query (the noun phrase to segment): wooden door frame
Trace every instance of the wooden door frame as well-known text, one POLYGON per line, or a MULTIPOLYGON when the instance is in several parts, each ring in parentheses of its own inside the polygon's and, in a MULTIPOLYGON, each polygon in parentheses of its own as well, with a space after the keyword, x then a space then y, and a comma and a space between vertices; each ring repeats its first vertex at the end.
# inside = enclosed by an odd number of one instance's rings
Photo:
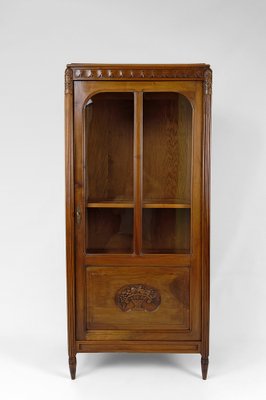
MULTIPOLYGON (((201 174, 200 169, 201 163, 202 89, 201 83, 192 81, 180 81, 176 82, 75 82, 74 127, 74 157, 75 161, 74 172, 75 194, 75 207, 82 215, 81 222, 75 225, 76 285, 79 289, 76 294, 76 339, 85 341, 86 333, 85 311, 86 306, 85 285, 85 277, 86 267, 93 264, 96 258, 101 265, 106 265, 111 255, 86 255, 85 250, 85 223, 86 203, 84 182, 85 160, 85 107, 91 97, 97 93, 104 92, 135 92, 135 105, 136 125, 134 130, 141 130, 140 124, 136 119, 140 116, 140 106, 142 106, 142 92, 177 92, 187 96, 192 104, 193 112, 192 145, 192 174, 193 186, 191 211, 192 215, 192 223, 191 232, 193 239, 191 243, 192 252, 187 257, 186 266, 190 268, 191 285, 190 296, 190 332, 182 333, 176 332, 176 339, 182 339, 201 340, 201 322, 200 274, 201 258, 201 205, 200 201, 201 183, 201 174)), ((130 260, 137 266, 140 258, 146 261, 145 265, 149 265, 148 256, 140 253, 139 247, 141 232, 140 227, 135 225, 136 233, 135 239, 139 245, 134 255, 124 255, 125 267, 130 260)), ((158 260, 165 265, 168 265, 168 255, 153 255, 155 266, 159 264, 158 260)), ((180 255, 171 255, 175 266, 180 266, 179 261, 180 255)), ((141 151, 141 142, 135 140, 135 153, 141 151)), ((137 160, 136 167, 138 185, 140 181, 140 167, 137 160)), ((112 263, 116 266, 116 260, 121 259, 120 255, 112 255, 112 263)), ((141 195, 141 189, 138 193, 137 204, 140 205, 141 195)), ((141 222, 141 216, 137 215, 137 223, 141 222)))

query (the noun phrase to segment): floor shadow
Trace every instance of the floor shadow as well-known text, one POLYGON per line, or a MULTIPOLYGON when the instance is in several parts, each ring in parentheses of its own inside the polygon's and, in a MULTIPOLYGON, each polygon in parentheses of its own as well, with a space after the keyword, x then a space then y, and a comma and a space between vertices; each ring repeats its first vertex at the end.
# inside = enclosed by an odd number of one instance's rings
MULTIPOLYGON (((128 369, 137 369, 143 367, 147 368, 170 369, 183 374, 187 374, 201 379, 200 356, 191 354, 172 354, 150 353, 89 353, 87 354, 77 354, 77 377, 85 377, 94 373, 102 369, 118 369, 122 367, 128 369)), ((1 355, 9 360, 28 368, 30 373, 31 368, 37 369, 42 373, 52 375, 64 379, 70 378, 69 372, 67 350, 66 346, 48 338, 41 338, 42 345, 40 348, 40 342, 35 338, 28 336, 23 336, 23 347, 19 342, 6 337, 2 342, 7 345, 1 349, 1 355)))
POLYGON ((86 354, 81 360, 79 356, 78 363, 77 374, 82 377, 104 368, 115 368, 119 367, 130 368, 144 367, 151 368, 166 368, 175 369, 191 375, 197 377, 201 378, 200 356, 198 359, 198 363, 199 373, 194 373, 195 357, 193 360, 193 364, 188 360, 178 358, 178 355, 174 354, 153 354, 133 353, 135 354, 127 353, 104 353, 102 354, 86 354))

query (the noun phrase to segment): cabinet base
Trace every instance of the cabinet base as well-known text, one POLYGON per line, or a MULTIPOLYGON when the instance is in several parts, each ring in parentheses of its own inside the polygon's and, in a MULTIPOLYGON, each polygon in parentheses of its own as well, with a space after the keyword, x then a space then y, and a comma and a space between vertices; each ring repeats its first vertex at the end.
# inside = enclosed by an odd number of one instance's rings
POLYGON ((202 379, 205 380, 207 379, 208 368, 209 362, 209 358, 207 357, 202 357, 201 360, 201 365, 202 375, 202 379))
MULTIPOLYGON (((76 367, 77 363, 76 356, 72 356, 70 357, 69 358, 69 366, 71 378, 73 381, 76 377, 76 367)), ((202 379, 205 380, 207 379, 208 368, 209 362, 209 358, 207 357, 201 357, 201 363, 202 379)))
POLYGON ((155 341, 147 340, 122 340, 118 341, 112 340, 92 340, 88 341, 76 341, 76 353, 89 353, 108 352, 106 353, 115 352, 132 352, 151 353, 155 352, 164 353, 201 353, 201 342, 197 341, 161 341, 153 340, 155 341))
POLYGON ((69 366, 71 378, 73 381, 76 377, 76 366, 77 362, 76 360, 76 356, 73 356, 69 357, 69 366))

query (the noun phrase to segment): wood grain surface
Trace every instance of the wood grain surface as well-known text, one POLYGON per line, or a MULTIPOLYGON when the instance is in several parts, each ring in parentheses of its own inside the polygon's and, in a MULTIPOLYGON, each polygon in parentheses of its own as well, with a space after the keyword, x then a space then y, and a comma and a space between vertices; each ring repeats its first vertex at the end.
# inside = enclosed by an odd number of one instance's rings
POLYGON ((67 257, 68 336, 69 365, 72 379, 76 377, 76 352, 114 352, 118 351, 200 353, 203 379, 207 377, 209 349, 210 255, 210 142, 212 74, 208 64, 159 65, 143 65, 69 64, 65 74, 66 181, 66 235, 67 257), (117 299, 121 292, 126 305, 121 306, 117 299))

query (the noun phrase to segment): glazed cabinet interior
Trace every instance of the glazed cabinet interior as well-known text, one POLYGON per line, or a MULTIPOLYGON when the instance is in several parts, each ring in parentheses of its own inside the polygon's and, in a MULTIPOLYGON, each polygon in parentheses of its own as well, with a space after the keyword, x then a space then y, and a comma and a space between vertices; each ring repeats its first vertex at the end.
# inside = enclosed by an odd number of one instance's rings
MULTIPOLYGON (((75 377, 77 352, 108 352, 112 351, 147 352, 202 353, 202 377, 206 380, 208 360, 208 245, 208 194, 206 165, 209 150, 208 135, 210 99, 210 68, 204 64, 190 66, 192 79, 178 79, 178 71, 184 71, 184 66, 169 66, 169 73, 176 71, 171 80, 146 77, 139 65, 135 73, 143 73, 135 78, 130 74, 124 77, 121 69, 114 67, 113 76, 111 68, 106 66, 95 70, 90 66, 73 64, 68 67, 66 75, 67 234, 67 253, 69 357, 71 376, 75 377)), ((129 73, 125 67, 124 74, 129 73)))
POLYGON ((85 157, 86 229, 86 254, 123 254, 152 253, 156 254, 189 253, 191 230, 190 220, 191 210, 191 175, 192 141, 192 107, 188 99, 183 94, 168 92, 101 92, 91 97, 85 107, 85 157), (141 104, 142 126, 137 130, 133 124, 138 100, 141 104), (137 241, 141 242, 137 247, 137 241))

